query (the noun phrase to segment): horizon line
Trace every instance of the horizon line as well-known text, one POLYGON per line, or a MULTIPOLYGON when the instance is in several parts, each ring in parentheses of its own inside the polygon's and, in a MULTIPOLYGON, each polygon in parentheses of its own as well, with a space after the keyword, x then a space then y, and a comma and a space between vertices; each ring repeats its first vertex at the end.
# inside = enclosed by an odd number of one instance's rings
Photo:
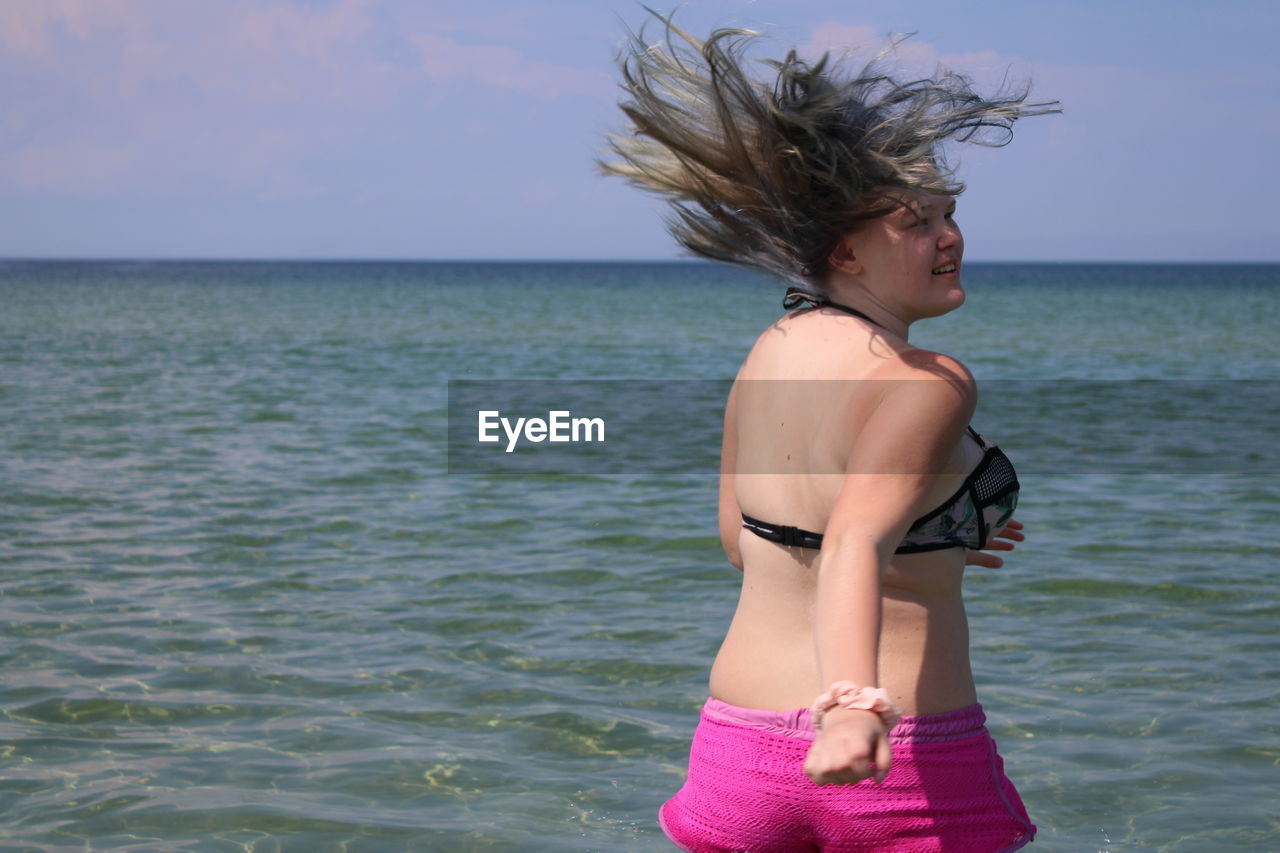
MULTIPOLYGON (((671 258, 478 258, 344 257, 224 257, 168 256, 0 256, 0 263, 315 263, 458 264, 703 264, 733 267, 737 265, 695 257, 671 258)), ((1195 265, 1280 265, 1280 260, 1175 260, 1095 259, 1083 260, 1043 259, 1029 260, 1007 259, 967 259, 964 264, 1116 265, 1190 266, 1195 265)))

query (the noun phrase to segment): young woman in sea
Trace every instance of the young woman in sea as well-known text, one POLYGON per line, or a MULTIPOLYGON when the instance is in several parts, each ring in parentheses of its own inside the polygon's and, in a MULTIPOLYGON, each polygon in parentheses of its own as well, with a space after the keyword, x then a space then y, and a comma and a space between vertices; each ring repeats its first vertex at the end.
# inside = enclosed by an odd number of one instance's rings
POLYGON ((702 42, 661 18, 666 38, 654 47, 637 35, 621 62, 630 132, 614 136, 604 169, 667 197, 675 208, 670 230, 696 255, 768 271, 788 282, 784 315, 760 334, 738 373, 724 416, 719 522, 725 552, 744 575, 738 607, 711 671, 709 696, 694 735, 686 784, 659 810, 662 829, 677 846, 689 851, 1007 851, 1024 846, 1036 832, 986 730, 970 669, 961 582, 966 564, 999 565, 991 550, 1009 550, 1022 536, 1011 516, 1020 486, 1008 457, 969 426, 978 393, 972 374, 956 359, 908 343, 912 323, 959 309, 964 242, 954 216, 961 187, 948 168, 940 146, 952 140, 1004 145, 1017 118, 1054 111, 1055 104, 1028 104, 1025 91, 986 97, 954 73, 902 82, 881 71, 877 60, 853 74, 826 58, 808 63, 792 50, 761 79, 747 65, 755 33, 721 29, 702 42))

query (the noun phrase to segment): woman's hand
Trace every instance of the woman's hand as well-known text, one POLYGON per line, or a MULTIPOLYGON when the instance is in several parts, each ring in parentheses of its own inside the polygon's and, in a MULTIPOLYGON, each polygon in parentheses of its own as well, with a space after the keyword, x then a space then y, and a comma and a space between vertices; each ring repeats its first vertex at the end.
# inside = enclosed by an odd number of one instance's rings
POLYGON ((890 768, 892 756, 887 730, 880 717, 872 711, 833 709, 824 716, 822 729, 811 746, 805 760, 804 770, 809 779, 819 785, 834 784, 854 784, 874 775, 878 783, 883 781, 890 768))
POLYGON ((1012 551, 1015 547, 1015 542, 1025 541, 1025 535, 1021 532, 1025 525, 1011 517, 1004 527, 995 533, 983 550, 965 549, 965 564, 989 568, 1001 568, 1004 562, 1002 557, 984 552, 989 551, 1012 551))

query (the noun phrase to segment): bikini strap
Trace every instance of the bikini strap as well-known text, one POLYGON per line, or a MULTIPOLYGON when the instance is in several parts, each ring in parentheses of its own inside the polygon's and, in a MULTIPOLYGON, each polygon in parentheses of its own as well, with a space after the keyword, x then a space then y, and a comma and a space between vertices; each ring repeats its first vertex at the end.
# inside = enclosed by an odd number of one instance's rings
POLYGON ((966 428, 969 433, 984 451, 991 449, 992 446, 969 424, 966 428))
POLYGON ((744 528, 769 541, 779 543, 789 548, 797 547, 815 549, 821 548, 823 538, 822 534, 815 533, 792 526, 772 524, 752 517, 742 513, 742 520, 744 528))
POLYGON ((839 310, 864 320, 880 328, 885 327, 861 311, 833 302, 821 295, 808 292, 796 287, 788 287, 783 302, 783 310, 794 310, 802 305, 813 308, 828 307, 839 310))
POLYGON ((803 304, 807 307, 820 307, 826 303, 825 297, 808 292, 796 287, 788 287, 782 303, 784 310, 794 310, 803 304))

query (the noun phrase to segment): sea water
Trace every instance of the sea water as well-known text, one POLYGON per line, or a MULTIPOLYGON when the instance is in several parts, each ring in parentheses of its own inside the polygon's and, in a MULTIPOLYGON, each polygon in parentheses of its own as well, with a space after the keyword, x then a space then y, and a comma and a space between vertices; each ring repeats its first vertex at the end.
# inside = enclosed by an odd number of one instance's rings
MULTIPOLYGON (((0 847, 7 850, 392 851, 655 851, 671 849, 656 827, 655 809, 679 787, 709 665, 733 610, 739 577, 720 552, 715 517, 714 432, 671 444, 668 467, 597 471, 588 466, 518 477, 449 468, 449 380, 655 380, 681 384, 731 378, 754 338, 779 312, 780 287, 756 276, 703 263, 0 263, 0 631, 0 847)), ((1280 275, 1279 266, 967 265, 965 309, 913 328, 913 342, 957 356, 978 375, 984 394, 978 425, 1019 464, 1027 539, 1000 570, 970 569, 966 585, 978 690, 1007 766, 1040 830, 1034 849, 1050 851, 1273 851, 1280 848, 1280 640, 1277 636, 1280 476, 1275 453, 1280 275)))

